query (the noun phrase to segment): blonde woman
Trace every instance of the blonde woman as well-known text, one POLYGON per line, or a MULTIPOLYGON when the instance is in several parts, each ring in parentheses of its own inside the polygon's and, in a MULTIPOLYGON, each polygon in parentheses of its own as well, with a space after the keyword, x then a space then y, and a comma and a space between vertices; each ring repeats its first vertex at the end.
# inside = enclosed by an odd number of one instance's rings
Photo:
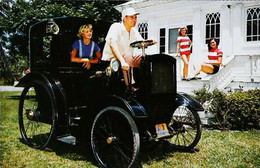
POLYGON ((177 55, 180 51, 180 55, 184 63, 183 74, 183 80, 187 80, 188 76, 188 70, 190 55, 190 50, 192 43, 190 39, 187 35, 188 30, 187 27, 181 27, 178 31, 179 35, 177 39, 177 55))
POLYGON ((101 58, 101 54, 99 46, 93 41, 91 40, 93 32, 91 23, 87 25, 82 25, 79 29, 77 36, 79 37, 79 40, 77 40, 73 43, 72 48, 71 58, 71 62, 81 63, 85 63, 83 65, 84 68, 90 69, 91 65, 91 63, 97 63, 99 62, 101 58))

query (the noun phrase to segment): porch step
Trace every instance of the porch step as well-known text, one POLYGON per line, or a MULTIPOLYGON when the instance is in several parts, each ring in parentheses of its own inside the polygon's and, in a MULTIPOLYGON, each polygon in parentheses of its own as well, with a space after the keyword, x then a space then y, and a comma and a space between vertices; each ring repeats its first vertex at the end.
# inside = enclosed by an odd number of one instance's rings
POLYGON ((183 81, 177 81, 177 92, 183 92, 188 94, 193 95, 193 91, 195 90, 199 90, 200 89, 205 85, 209 85, 209 80, 201 79, 195 79, 197 80, 183 81))
POLYGON ((223 90, 226 91, 238 89, 241 87, 242 87, 244 91, 253 90, 257 88, 259 89, 260 83, 260 82, 244 82, 234 81, 232 82, 223 90))

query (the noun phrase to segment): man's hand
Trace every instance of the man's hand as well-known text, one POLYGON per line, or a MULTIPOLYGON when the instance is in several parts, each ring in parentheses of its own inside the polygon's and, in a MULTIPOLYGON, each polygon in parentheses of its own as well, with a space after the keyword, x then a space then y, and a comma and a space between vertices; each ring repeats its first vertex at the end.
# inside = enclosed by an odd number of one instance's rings
POLYGON ((140 64, 142 55, 137 55, 139 56, 135 56, 133 59, 132 64, 133 67, 140 67, 140 64))
POLYGON ((128 71, 129 70, 129 66, 125 61, 121 61, 121 67, 123 70, 127 70, 128 71))

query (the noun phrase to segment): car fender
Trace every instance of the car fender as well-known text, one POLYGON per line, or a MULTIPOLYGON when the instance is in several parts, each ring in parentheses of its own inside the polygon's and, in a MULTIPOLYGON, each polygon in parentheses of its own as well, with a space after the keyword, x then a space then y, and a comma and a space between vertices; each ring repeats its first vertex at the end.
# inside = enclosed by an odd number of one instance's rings
POLYGON ((54 98, 55 104, 57 110, 56 117, 58 126, 59 125, 68 125, 66 118, 65 118, 68 114, 66 101, 64 92, 63 91, 62 87, 60 84, 59 80, 58 80, 51 76, 47 74, 37 73, 39 72, 32 72, 34 73, 30 73, 26 74, 23 78, 22 77, 16 87, 24 87, 30 82, 34 80, 39 80, 43 81, 47 85, 51 92, 54 98), (67 123, 64 123, 65 122, 67 123))
POLYGON ((110 95, 102 97, 102 107, 113 106, 118 106, 126 110, 135 118, 143 118, 147 117, 147 113, 143 106, 136 100, 133 98, 125 99, 121 97, 114 95, 110 95))
POLYGON ((176 99, 177 106, 179 106, 184 105, 189 106, 196 110, 197 111, 204 111, 204 109, 200 103, 192 97, 189 95, 185 93, 181 92, 179 92, 178 94, 177 92, 176 99))

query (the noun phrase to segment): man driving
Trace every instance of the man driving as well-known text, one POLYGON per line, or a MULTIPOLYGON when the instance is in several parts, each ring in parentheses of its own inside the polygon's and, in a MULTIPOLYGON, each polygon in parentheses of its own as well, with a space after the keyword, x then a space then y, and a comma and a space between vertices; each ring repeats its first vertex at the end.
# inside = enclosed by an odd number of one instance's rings
POLYGON ((102 60, 110 61, 111 59, 116 57, 116 59, 120 61, 121 67, 123 71, 123 74, 125 82, 127 89, 132 89, 132 92, 133 91, 137 90, 134 88, 130 88, 129 84, 131 80, 133 84, 133 79, 130 78, 130 71, 132 72, 129 67, 139 67, 140 65, 141 55, 135 56, 133 56, 134 52, 134 48, 130 46, 130 43, 137 41, 139 41, 144 40, 139 33, 135 27, 135 26, 137 22, 137 15, 140 14, 134 10, 136 9, 131 8, 127 8, 122 11, 122 22, 113 23, 110 28, 106 37, 106 43, 103 52, 102 56, 102 60))

